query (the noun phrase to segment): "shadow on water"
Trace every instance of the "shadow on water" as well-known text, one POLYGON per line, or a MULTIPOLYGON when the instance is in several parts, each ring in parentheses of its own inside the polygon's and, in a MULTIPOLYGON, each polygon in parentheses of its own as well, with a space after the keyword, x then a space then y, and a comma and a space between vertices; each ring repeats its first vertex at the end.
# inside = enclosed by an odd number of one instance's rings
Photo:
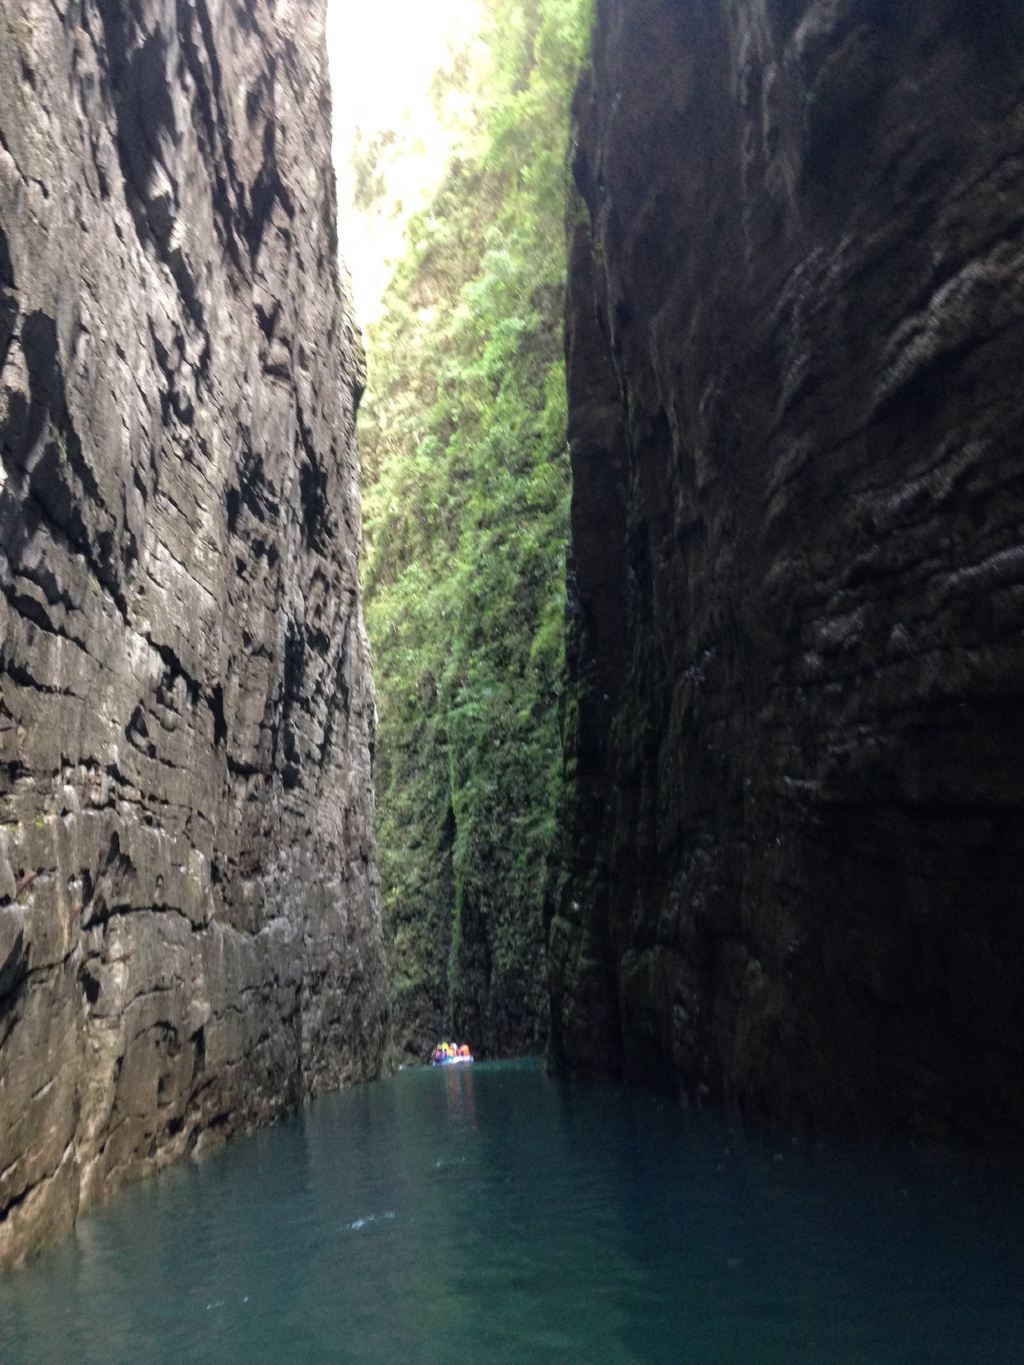
POLYGON ((740 1135, 720 1120, 685 1114, 663 1097, 558 1083, 529 1061, 409 1073, 320 1101, 274 1130, 243 1140, 201 1166, 176 1169, 124 1193, 112 1206, 82 1221, 73 1240, 0 1283, 0 1361, 249 1362, 670 1362, 682 1365, 914 1365, 1017 1365, 1024 1357, 1024 1199, 995 1172, 977 1172, 950 1160, 936 1168, 911 1154, 786 1147, 740 1135))

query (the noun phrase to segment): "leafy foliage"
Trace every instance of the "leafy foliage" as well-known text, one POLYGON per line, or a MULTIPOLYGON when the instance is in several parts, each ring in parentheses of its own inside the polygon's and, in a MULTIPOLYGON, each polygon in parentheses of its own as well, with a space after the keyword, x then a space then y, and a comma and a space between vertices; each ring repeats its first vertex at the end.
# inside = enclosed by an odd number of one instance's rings
POLYGON ((441 1031, 457 1032, 493 1054, 537 1046, 545 1032, 542 906, 551 871, 560 777, 558 710, 563 660, 564 563, 569 491, 561 321, 565 266, 566 153, 571 89, 586 46, 589 0, 489 0, 491 69, 481 138, 454 163, 432 204, 411 223, 409 249, 390 286, 383 320, 369 335, 370 389, 360 417, 365 497, 367 616, 374 653, 380 721, 377 766, 381 863, 397 1017, 405 1050, 422 1053, 441 1031))

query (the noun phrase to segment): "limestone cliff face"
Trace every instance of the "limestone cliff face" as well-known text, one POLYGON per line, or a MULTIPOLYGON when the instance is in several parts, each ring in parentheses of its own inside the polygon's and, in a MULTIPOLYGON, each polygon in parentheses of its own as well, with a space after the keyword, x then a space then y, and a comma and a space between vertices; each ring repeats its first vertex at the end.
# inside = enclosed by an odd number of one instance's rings
POLYGON ((264 1121, 309 1094, 377 1070, 387 1021, 368 768, 374 718, 356 570, 360 522, 352 432, 362 366, 337 280, 322 0, 7 0, 0 11, 0 1263, 12 1261, 117 1184, 237 1128, 264 1121))
POLYGON ((1018 1141, 1024 1136, 1024 398, 1019 375, 1024 346, 1024 19, 1015 5, 861 0, 600 0, 592 77, 579 93, 575 174, 586 209, 575 232, 569 322, 571 433, 575 485, 572 662, 578 698, 566 717, 576 855, 571 882, 550 934, 555 1056, 572 1069, 678 1082, 691 1097, 735 1105, 750 1114, 855 1126, 890 1124, 942 1136, 1018 1141))

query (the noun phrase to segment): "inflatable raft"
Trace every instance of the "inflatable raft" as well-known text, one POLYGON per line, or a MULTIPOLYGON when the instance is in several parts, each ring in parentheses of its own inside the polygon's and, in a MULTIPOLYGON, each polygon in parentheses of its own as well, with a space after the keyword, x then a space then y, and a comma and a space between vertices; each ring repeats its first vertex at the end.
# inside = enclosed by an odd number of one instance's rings
POLYGON ((455 1066, 459 1065, 472 1064, 474 1060, 473 1055, 466 1053, 462 1054, 458 1053, 445 1053, 443 1054, 438 1051, 433 1054, 431 1061, 432 1066, 455 1066))

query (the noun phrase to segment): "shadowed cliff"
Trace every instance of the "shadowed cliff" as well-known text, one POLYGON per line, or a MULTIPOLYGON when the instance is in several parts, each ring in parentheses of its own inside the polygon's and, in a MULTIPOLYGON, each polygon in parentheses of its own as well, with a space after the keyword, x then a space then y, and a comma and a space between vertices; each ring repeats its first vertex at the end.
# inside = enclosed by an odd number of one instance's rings
POLYGON ((1014 8, 947 1, 908 7, 865 1, 600 0, 591 75, 578 92, 575 176, 583 205, 572 241, 568 352, 574 496, 571 655, 574 695, 565 717, 574 869, 549 939, 555 1059, 569 1070, 680 1084, 694 1101, 724 1102, 752 1115, 835 1125, 892 1125, 942 1137, 1018 1142, 1024 1133, 1024 921, 1020 875, 1024 846, 1024 492, 1020 366, 1024 333, 1022 22, 1014 8))

